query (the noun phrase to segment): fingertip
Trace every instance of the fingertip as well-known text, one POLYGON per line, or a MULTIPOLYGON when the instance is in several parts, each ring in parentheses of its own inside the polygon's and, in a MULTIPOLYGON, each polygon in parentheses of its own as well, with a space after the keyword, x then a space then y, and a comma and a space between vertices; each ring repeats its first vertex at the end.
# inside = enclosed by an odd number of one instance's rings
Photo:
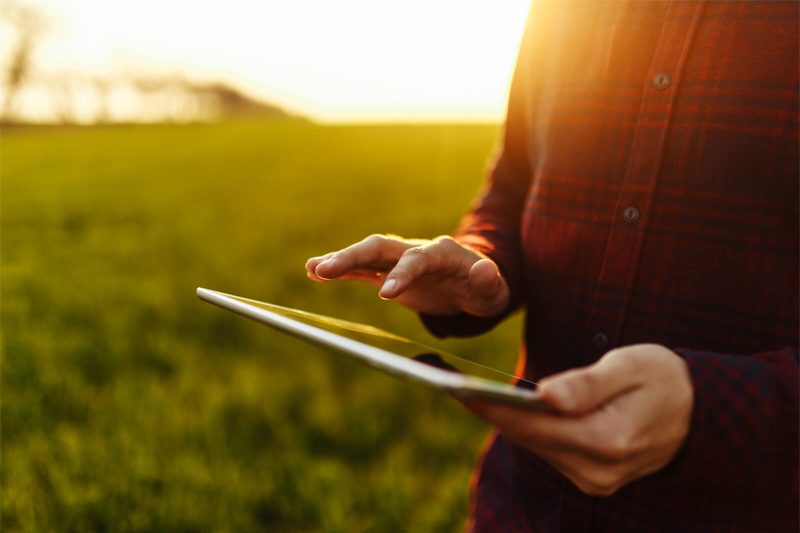
POLYGON ((325 283, 332 280, 327 280, 318 276, 313 272, 307 272, 307 277, 313 281, 319 283, 325 283))
POLYGON ((474 263, 473 268, 484 269, 488 272, 495 274, 497 271, 497 266, 495 262, 488 258, 483 258, 474 263))
POLYGON ((324 259, 316 266, 314 273, 322 279, 327 280, 333 279, 337 277, 336 269, 337 267, 336 260, 332 258, 324 259))
POLYGON ((379 296, 381 299, 388 300, 396 296, 398 281, 393 278, 388 278, 384 283, 379 292, 379 296))
POLYGON ((552 407, 560 411, 566 412, 570 412, 575 409, 575 396, 573 392, 572 387, 566 380, 544 381, 540 381, 538 389, 543 400, 552 407))
POLYGON ((314 274, 316 277, 323 281, 329 281, 335 278, 330 277, 327 277, 323 275, 322 275, 317 271, 315 271, 314 274))
POLYGON ((315 271, 316 267, 319 263, 320 259, 319 257, 311 257, 313 258, 309 258, 305 264, 305 268, 309 273, 313 273, 315 271))
POLYGON ((491 259, 481 259, 472 266, 469 273, 470 284, 477 295, 486 298, 492 297, 496 294, 500 280, 500 274, 496 264, 491 259))

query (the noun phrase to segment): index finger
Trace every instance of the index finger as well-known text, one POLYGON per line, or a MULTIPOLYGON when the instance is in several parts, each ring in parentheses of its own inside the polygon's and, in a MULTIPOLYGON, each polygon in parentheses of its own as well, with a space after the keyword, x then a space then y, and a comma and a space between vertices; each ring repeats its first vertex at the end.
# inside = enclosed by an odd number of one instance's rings
POLYGON ((352 270, 368 268, 390 268, 396 263, 405 251, 415 245, 407 241, 392 237, 380 235, 372 235, 362 241, 333 254, 325 260, 320 262, 316 265, 313 273, 323 279, 334 279, 342 276, 352 270))
POLYGON ((334 255, 334 253, 330 253, 323 256, 313 257, 307 260, 305 267, 308 273, 316 277, 315 274, 316 267, 322 262, 326 261, 334 255))

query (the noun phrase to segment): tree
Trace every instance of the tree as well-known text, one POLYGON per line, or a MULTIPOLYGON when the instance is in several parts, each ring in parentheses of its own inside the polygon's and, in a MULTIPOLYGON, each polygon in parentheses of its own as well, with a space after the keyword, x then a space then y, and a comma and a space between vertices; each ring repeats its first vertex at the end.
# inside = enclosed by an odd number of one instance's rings
POLYGON ((16 94, 32 70, 32 62, 33 52, 42 37, 50 27, 48 19, 40 10, 33 6, 16 2, 12 0, 5 0, 0 5, 0 20, 13 27, 16 31, 17 37, 8 62, 5 66, 5 81, 6 93, 0 117, 1 122, 10 122, 13 118, 13 105, 16 94))

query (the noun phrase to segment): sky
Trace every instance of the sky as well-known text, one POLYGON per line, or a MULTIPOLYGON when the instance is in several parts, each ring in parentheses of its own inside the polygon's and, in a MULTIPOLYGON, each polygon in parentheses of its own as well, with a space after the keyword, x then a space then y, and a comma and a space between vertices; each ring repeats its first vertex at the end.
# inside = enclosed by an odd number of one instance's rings
POLYGON ((111 0, 28 0, 49 13, 55 25, 36 53, 36 66, 45 71, 73 71, 100 74, 132 69, 169 73, 179 72, 198 80, 220 79, 233 82, 256 96, 322 122, 427 121, 499 121, 503 118, 510 79, 530 0, 408 0, 391 2, 380 0, 231 0, 210 2, 202 0, 139 0, 130 3, 111 0))

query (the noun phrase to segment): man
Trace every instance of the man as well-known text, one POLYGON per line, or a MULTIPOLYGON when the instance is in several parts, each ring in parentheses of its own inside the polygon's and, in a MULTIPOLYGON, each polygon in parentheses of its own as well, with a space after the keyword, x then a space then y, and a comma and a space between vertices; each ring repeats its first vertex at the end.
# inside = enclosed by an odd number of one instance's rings
POLYGON ((380 287, 379 295, 420 312, 428 328, 436 335, 473 335, 488 330, 520 305, 525 306, 524 377, 539 382, 541 393, 559 414, 544 414, 463 399, 464 405, 499 429, 482 459, 474 488, 471 527, 474 531, 798 531, 798 501, 798 15, 798 2, 586 2, 534 2, 511 89, 503 142, 479 200, 454 235, 427 242, 375 235, 340 252, 308 260, 309 277, 315 280, 362 280, 380 287))

